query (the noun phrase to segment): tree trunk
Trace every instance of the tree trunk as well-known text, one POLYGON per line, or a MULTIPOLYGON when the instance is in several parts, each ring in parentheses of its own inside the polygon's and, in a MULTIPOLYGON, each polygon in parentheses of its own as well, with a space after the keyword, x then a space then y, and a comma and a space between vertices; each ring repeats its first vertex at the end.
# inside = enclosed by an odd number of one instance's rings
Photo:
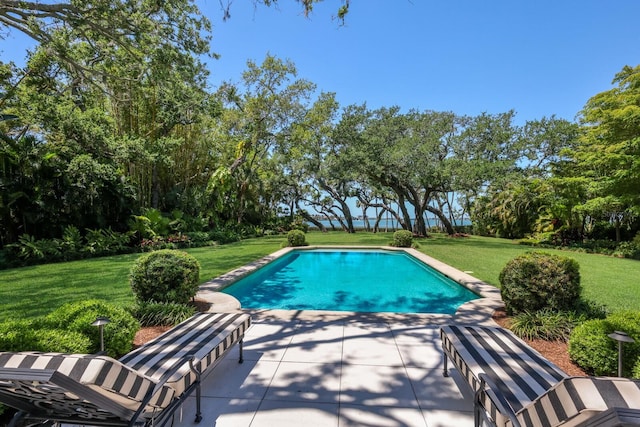
POLYGON ((411 230, 411 219, 407 209, 405 205, 405 200, 404 195, 398 193, 399 198, 398 201, 399 210, 401 211, 403 218, 400 225, 401 225, 403 229, 412 231, 411 230))
POLYGON ((415 221, 413 229, 414 234, 421 237, 426 237, 427 233, 426 226, 424 218, 424 212, 421 212, 420 209, 416 208, 415 211, 415 221))
POLYGON ((158 179, 158 175, 157 166, 154 164, 152 168, 152 194, 151 207, 157 210, 159 205, 160 189, 160 185, 158 179))
POLYGON ((363 205, 362 210, 362 216, 363 220, 364 228, 366 231, 371 231, 370 225, 367 213, 367 206, 365 205, 363 205))
POLYGON ((345 201, 341 200, 339 200, 340 205, 341 203, 342 211, 346 222, 347 230, 345 230, 349 233, 356 233, 355 228, 353 222, 353 218, 351 214, 350 209, 345 201))
POLYGON ((456 234, 455 233, 455 231, 451 223, 447 217, 443 214, 441 210, 438 209, 431 206, 426 206, 426 210, 436 215, 438 218, 442 223, 445 228, 446 232, 450 235, 456 234))
MULTIPOLYGON (((380 231, 379 229, 379 225, 385 213, 387 213, 387 217, 388 215, 388 211, 385 209, 383 209, 378 212, 376 216, 376 220, 373 227, 373 232, 376 233, 380 231)), ((387 229, 384 230, 387 231, 387 229)))
POLYGON ((317 227, 323 232, 327 232, 327 230, 325 226, 319 221, 309 214, 306 210, 302 209, 298 206, 296 206, 298 212, 304 219, 313 224, 317 227))
POLYGON ((344 218, 344 222, 339 219, 339 215, 336 215, 332 212, 333 215, 338 218, 344 230, 349 233, 355 233, 355 229, 353 223, 353 218, 348 205, 346 202, 346 198, 343 198, 339 191, 329 185, 323 180, 319 179, 318 181, 320 188, 327 192, 332 198, 340 204, 340 209, 342 212, 344 218))

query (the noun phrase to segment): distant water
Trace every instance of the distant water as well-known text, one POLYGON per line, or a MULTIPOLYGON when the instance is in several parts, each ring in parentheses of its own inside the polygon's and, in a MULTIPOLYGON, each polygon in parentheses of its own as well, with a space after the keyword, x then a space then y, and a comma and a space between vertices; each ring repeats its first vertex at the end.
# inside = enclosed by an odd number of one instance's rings
MULTIPOLYGON (((380 229, 384 230, 386 228, 393 230, 393 229, 397 230, 402 228, 401 227, 396 220, 390 220, 382 219, 379 225, 380 229)), ((431 218, 427 223, 427 227, 438 227, 442 224, 437 218, 431 218)), ((365 220, 355 220, 353 221, 355 229, 365 229, 365 220)), ((462 220, 458 220, 454 225, 463 226, 467 226, 472 225, 471 221, 467 219, 462 220)), ((325 227, 329 228, 332 226, 328 220, 321 220, 320 223, 322 223, 325 227)), ((336 228, 340 228, 340 222, 334 219, 333 224, 336 228)), ((373 227, 375 224, 375 217, 369 220, 370 227, 373 227)), ((311 222, 308 223, 311 227, 315 227, 311 222)))

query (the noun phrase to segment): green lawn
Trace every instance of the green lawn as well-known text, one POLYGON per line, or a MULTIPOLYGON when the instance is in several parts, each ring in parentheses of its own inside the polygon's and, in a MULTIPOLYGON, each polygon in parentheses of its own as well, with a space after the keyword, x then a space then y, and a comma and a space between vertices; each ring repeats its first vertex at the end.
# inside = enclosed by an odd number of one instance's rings
MULTIPOLYGON (((134 302, 128 282, 128 272, 134 261, 140 254, 131 254, 111 257, 29 267, 0 271, 0 321, 13 318, 25 318, 45 314, 66 302, 90 298, 105 299, 122 305, 134 302)), ((629 309, 640 310, 640 262, 603 256, 565 251, 549 250, 575 259, 580 263, 584 296, 608 305, 612 310, 629 309)), ((499 273, 508 260, 530 249, 507 240, 477 237, 463 238, 449 238, 442 235, 419 241, 421 251, 463 271, 472 271, 474 276, 497 286, 499 273)), ((201 279, 205 281, 279 249, 285 239, 282 235, 257 239, 253 239, 227 245, 186 250, 198 259, 202 266, 201 279)), ((392 240, 392 233, 375 234, 362 232, 351 235, 340 232, 312 232, 307 235, 307 241, 313 245, 386 245, 392 240)))

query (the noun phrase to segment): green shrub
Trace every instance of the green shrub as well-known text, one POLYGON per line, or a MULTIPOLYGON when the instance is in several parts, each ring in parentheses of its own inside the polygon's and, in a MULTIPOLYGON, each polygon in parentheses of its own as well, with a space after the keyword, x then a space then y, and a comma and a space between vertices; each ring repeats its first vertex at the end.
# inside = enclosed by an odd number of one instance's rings
POLYGON ((189 238, 193 247, 198 247, 214 245, 215 243, 210 237, 209 232, 199 232, 193 231, 185 233, 189 238))
POLYGON ((287 240, 288 246, 293 247, 307 246, 306 237, 304 232, 300 230, 295 229, 291 230, 287 233, 287 240))
POLYGON ((393 240, 390 245, 396 247, 412 247, 413 241, 413 235, 411 231, 407 230, 397 230, 393 236, 393 240))
POLYGON ((573 312, 560 312, 551 310, 547 308, 535 312, 527 311, 519 313, 512 318, 511 329, 518 337, 525 339, 540 339, 550 341, 566 341, 569 339, 572 329, 582 321, 581 317, 573 312))
POLYGON ((309 229, 309 225, 304 218, 300 217, 296 217, 289 225, 290 230, 299 230, 305 233, 307 233, 309 229))
POLYGON ((579 300, 581 290, 580 281, 579 266, 576 261, 570 258, 538 252, 530 252, 510 260, 499 275, 501 286, 501 294, 508 314, 515 314, 526 311, 536 311, 546 308, 559 311, 570 311, 579 300))
POLYGON ((55 329, 47 325, 40 319, 35 321, 11 321, 0 323, 0 349, 13 352, 24 351, 58 352, 65 353, 89 353, 93 350, 94 344, 89 337, 79 332, 65 330, 63 329, 55 329))
POLYGON ((194 307, 188 305, 164 302, 140 302, 131 309, 132 314, 139 322, 143 327, 148 326, 174 326, 194 315, 196 311, 194 307))
POLYGON ((618 343, 607 336, 615 331, 624 331, 637 342, 633 343, 623 343, 623 376, 637 375, 636 367, 640 361, 640 312, 624 311, 611 314, 605 319, 596 319, 585 322, 574 329, 569 340, 569 354, 572 360, 591 375, 617 375, 618 367, 618 343))
POLYGON ((200 267, 199 262, 192 256, 184 252, 172 250, 160 250, 141 256, 130 270, 130 283, 134 294, 139 302, 170 302, 182 304, 187 304, 198 292, 200 267))
POLYGON ((617 247, 613 253, 613 256, 632 259, 640 260, 640 244, 636 243, 634 238, 634 241, 630 242, 621 242, 617 247))
POLYGON ((109 323, 104 326, 104 337, 105 349, 108 355, 115 357, 128 353, 131 349, 134 337, 140 326, 138 322, 129 312, 122 308, 104 301, 96 300, 87 300, 65 304, 44 318, 45 324, 52 328, 62 329, 80 333, 90 338, 93 345, 89 352, 96 352, 100 350, 99 328, 91 324, 101 315, 109 318, 109 323))
POLYGON ((632 378, 640 379, 640 358, 637 360, 632 371, 632 378))
POLYGON ((237 242, 241 240, 241 236, 236 231, 227 229, 222 229, 220 230, 215 230, 210 232, 209 234, 212 241, 216 242, 221 245, 229 243, 237 242))
POLYGON ((610 312, 607 306, 603 304, 596 301, 583 298, 581 298, 577 303, 575 307, 575 312, 581 317, 582 321, 594 319, 605 319, 610 313, 610 312))
POLYGON ((106 229, 87 229, 85 238, 86 242, 84 249, 86 252, 94 256, 112 255, 128 251, 129 244, 131 239, 131 235, 126 233, 119 233, 108 228, 106 229))
POLYGON ((60 247, 54 239, 46 239, 36 240, 35 237, 25 233, 18 238, 18 242, 7 246, 12 246, 19 257, 27 264, 31 264, 37 262, 46 262, 56 260, 60 258, 60 247))
POLYGON ((83 239, 81 234, 77 227, 71 225, 64 228, 61 244, 62 253, 65 260, 71 260, 81 258, 83 254, 83 239))

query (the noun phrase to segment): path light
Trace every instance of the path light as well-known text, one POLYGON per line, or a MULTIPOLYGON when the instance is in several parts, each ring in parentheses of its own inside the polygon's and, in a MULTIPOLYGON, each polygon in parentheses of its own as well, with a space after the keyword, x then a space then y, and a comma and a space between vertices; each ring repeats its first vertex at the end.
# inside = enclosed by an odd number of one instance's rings
POLYGON ((631 343, 635 342, 634 338, 628 336, 628 334, 622 331, 615 331, 607 336, 618 342, 618 349, 619 353, 618 364, 618 376, 622 378, 622 365, 623 361, 622 350, 622 345, 624 342, 631 343))
POLYGON ((95 321, 90 325, 99 327, 100 337, 100 353, 104 353, 105 349, 104 344, 104 325, 110 323, 110 319, 107 317, 102 316, 98 316, 95 321))

